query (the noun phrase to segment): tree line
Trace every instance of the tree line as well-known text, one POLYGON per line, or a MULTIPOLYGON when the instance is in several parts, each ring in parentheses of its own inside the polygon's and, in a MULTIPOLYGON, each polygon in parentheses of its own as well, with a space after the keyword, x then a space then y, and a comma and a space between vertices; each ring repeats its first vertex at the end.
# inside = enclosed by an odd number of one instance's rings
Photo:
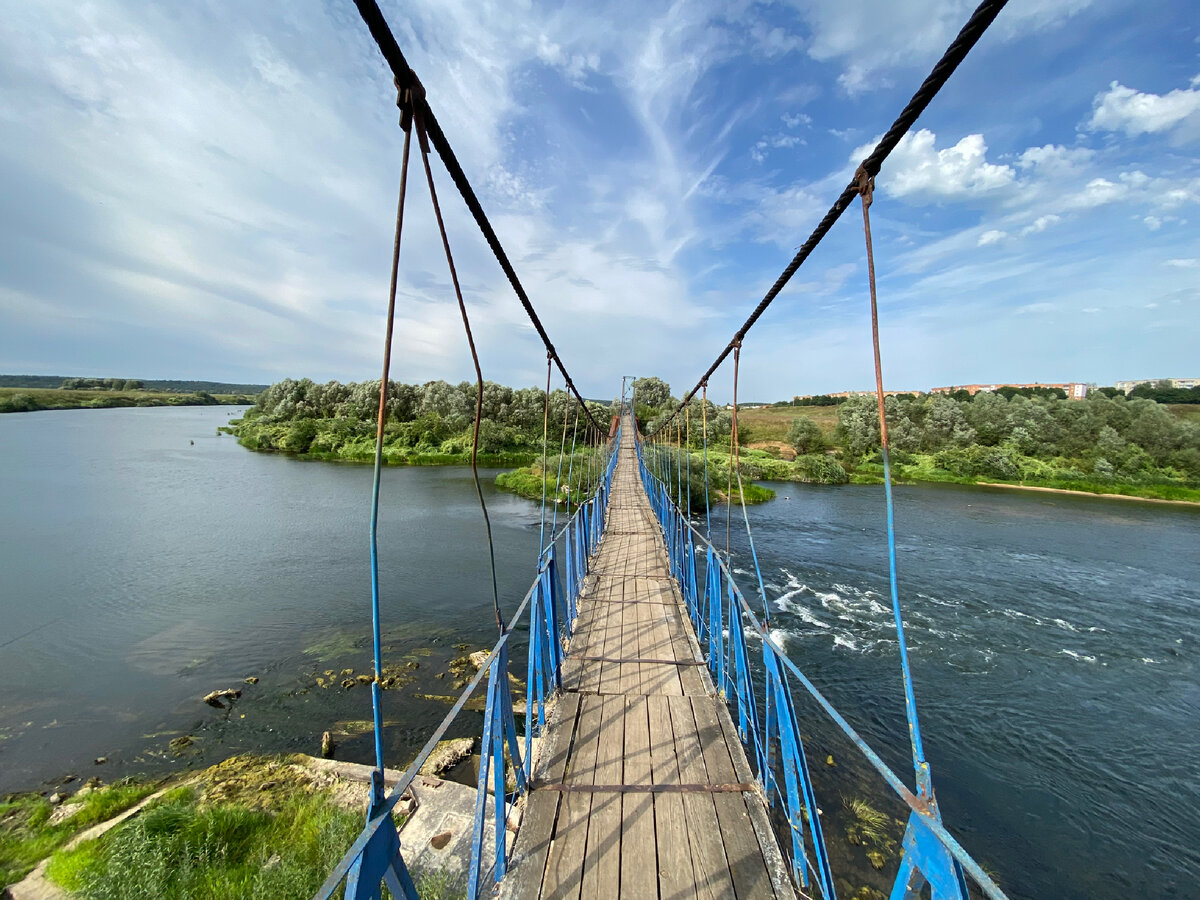
MULTIPOLYGON (((1097 393, 1082 400, 981 391, 968 399, 942 395, 886 397, 885 408, 895 461, 901 465, 918 462, 960 477, 991 477, 1010 480, 1165 482, 1200 482, 1200 425, 1173 415, 1167 408, 1150 399, 1097 393)), ((880 443, 877 404, 875 397, 854 397, 839 406, 837 436, 845 459, 853 463, 878 453, 880 443)))
MULTIPOLYGON (((286 379, 269 386, 233 430, 241 442, 252 449, 275 450, 348 459, 364 459, 373 455, 379 400, 380 380, 346 383, 331 381, 323 384, 307 379, 286 379)), ((470 451, 478 386, 466 381, 454 384, 439 380, 416 384, 389 381, 384 447, 387 460, 401 463, 415 456, 444 456, 449 463, 470 451)), ((588 439, 587 420, 579 411, 576 399, 561 388, 551 391, 547 408, 545 391, 535 387, 516 389, 488 381, 484 383, 479 445, 482 454, 527 454, 541 450, 544 427, 553 443, 560 444, 565 421, 568 429, 568 446, 573 435, 581 444, 588 439)), ((606 426, 613 410, 609 405, 590 401, 588 405, 597 421, 606 426)))

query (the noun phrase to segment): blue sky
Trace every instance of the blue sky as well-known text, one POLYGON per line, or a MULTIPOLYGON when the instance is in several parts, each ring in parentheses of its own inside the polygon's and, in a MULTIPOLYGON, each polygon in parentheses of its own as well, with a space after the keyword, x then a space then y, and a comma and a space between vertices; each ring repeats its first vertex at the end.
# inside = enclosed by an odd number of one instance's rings
MULTIPOLYGON (((401 140, 390 79, 351 2, 142 4, 103 0, 81 4, 20 3, 0 23, 0 372, 267 381, 287 376, 347 380, 378 377, 401 140)), ((613 396, 623 374, 656 374, 687 390, 771 284, 972 10, 959 0, 535 4, 414 0, 382 6, 564 360, 586 396, 613 396)), ((1200 19, 1186 0, 1013 0, 881 172, 873 211, 886 383, 894 389, 993 381, 1093 381, 1200 374, 1200 19)), ((872 385, 862 219, 853 207, 746 339, 740 397, 768 399, 872 385)), ((402 257, 393 377, 410 381, 469 378, 471 367, 419 167, 414 167, 402 257)), ((487 378, 519 386, 543 382, 545 357, 513 294, 440 168, 434 169, 487 378)), ((727 400, 732 374, 728 365, 713 377, 711 396, 727 400)))

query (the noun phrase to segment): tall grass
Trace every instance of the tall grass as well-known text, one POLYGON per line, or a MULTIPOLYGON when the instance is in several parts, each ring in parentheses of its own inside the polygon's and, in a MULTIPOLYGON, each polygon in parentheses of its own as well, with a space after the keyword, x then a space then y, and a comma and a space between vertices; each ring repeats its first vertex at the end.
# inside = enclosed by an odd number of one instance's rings
POLYGON ((235 803, 204 806, 188 788, 173 793, 108 835, 55 855, 48 868, 49 878, 86 900, 115 900, 128 897, 183 898, 220 897, 269 898, 310 897, 318 888, 362 827, 361 815, 337 809, 324 794, 299 794, 280 801, 275 810, 262 810, 235 803))
POLYGON ((33 794, 11 795, 0 801, 0 887, 15 883, 25 876, 35 865, 84 829, 124 811, 154 791, 155 785, 124 781, 80 795, 67 808, 78 806, 78 811, 64 820, 54 824, 49 823, 55 807, 46 798, 33 794))

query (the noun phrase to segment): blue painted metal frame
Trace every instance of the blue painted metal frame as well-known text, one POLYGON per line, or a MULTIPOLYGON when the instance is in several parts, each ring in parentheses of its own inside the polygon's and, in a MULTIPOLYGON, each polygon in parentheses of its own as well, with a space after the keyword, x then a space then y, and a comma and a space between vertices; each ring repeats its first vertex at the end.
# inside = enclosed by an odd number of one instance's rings
POLYGON ((637 447, 639 470, 671 558, 671 570, 680 574, 681 591, 718 691, 731 705, 740 737, 752 752, 757 778, 770 804, 780 799, 791 839, 790 862, 794 878, 805 889, 814 886, 826 900, 836 898, 834 882, 798 724, 789 676, 809 693, 909 807, 910 815, 903 842, 904 854, 889 900, 912 900, 929 883, 934 900, 967 900, 966 874, 993 900, 1007 900, 1003 892, 943 827, 926 769, 918 769, 918 793, 912 792, 855 731, 780 648, 752 610, 720 553, 690 522, 673 501, 668 485, 653 469, 666 470, 667 479, 676 465, 660 458, 651 463, 644 458, 640 441, 637 447), (762 669, 765 680, 763 716, 759 718, 746 639, 747 631, 761 640, 763 650, 762 669), (703 595, 696 590, 695 554, 702 547, 706 563, 703 595))
MULTIPOLYGON (((561 684, 562 643, 571 635, 579 593, 583 590, 590 559, 602 537, 621 433, 621 428, 607 446, 603 476, 593 496, 582 504, 539 556, 538 574, 507 628, 445 718, 391 791, 384 795, 382 764, 372 774, 372 800, 365 828, 315 895, 313 900, 329 900, 345 880, 345 897, 354 900, 379 900, 384 882, 395 897, 418 900, 417 890, 401 854, 399 836, 391 812, 437 744, 486 675, 488 679, 467 897, 474 899, 484 893, 483 849, 489 780, 493 794, 493 820, 495 836, 494 882, 498 883, 507 872, 507 817, 517 794, 526 792, 531 773, 531 739, 545 727, 545 705, 561 684), (525 753, 520 750, 509 682, 509 645, 513 629, 529 609, 525 753), (565 543, 566 596, 559 576, 557 542, 565 543), (516 793, 507 793, 505 749, 515 778, 516 793)), ((383 739, 377 735, 380 753, 383 739)))

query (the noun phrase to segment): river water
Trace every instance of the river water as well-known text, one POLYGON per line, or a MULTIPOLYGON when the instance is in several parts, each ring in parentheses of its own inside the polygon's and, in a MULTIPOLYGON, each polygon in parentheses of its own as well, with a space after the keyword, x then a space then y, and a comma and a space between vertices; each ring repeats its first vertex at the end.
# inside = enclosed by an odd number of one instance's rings
MULTIPOLYGON (((367 537, 370 467, 313 463, 246 451, 215 431, 237 410, 214 408, 53 411, 0 417, 0 792, 57 785, 65 777, 169 771, 209 763, 243 750, 318 752, 321 730, 337 732, 340 758, 369 761, 369 693, 339 682, 369 668, 367 537), (240 686, 244 697, 224 711, 199 701, 208 690, 240 686)), ((951 828, 1014 897, 1193 897, 1200 874, 1200 682, 1200 516, 1195 509, 994 490, 923 486, 898 488, 899 566, 918 705, 941 808, 951 828)), ((896 646, 887 594, 881 489, 777 484, 778 500, 749 511, 777 635, 807 674, 902 776, 909 765, 896 646)), ((400 766, 418 749, 454 694, 449 659, 494 641, 490 585, 477 503, 467 469, 391 468, 384 472, 380 541, 386 653, 414 682, 384 696, 388 760, 400 766)), ((495 535, 502 604, 511 613, 530 584, 540 536, 537 505, 494 491, 489 472, 484 482, 495 535)), ((838 800, 856 795, 867 772, 803 701, 798 708, 833 842, 838 800)), ((735 567, 749 573, 744 533, 733 520, 735 567)), ((479 714, 465 713, 454 732, 476 732, 479 714)), ((724 541, 724 515, 714 510, 713 533, 724 541)), ((739 579, 753 597, 754 576, 739 579)))

